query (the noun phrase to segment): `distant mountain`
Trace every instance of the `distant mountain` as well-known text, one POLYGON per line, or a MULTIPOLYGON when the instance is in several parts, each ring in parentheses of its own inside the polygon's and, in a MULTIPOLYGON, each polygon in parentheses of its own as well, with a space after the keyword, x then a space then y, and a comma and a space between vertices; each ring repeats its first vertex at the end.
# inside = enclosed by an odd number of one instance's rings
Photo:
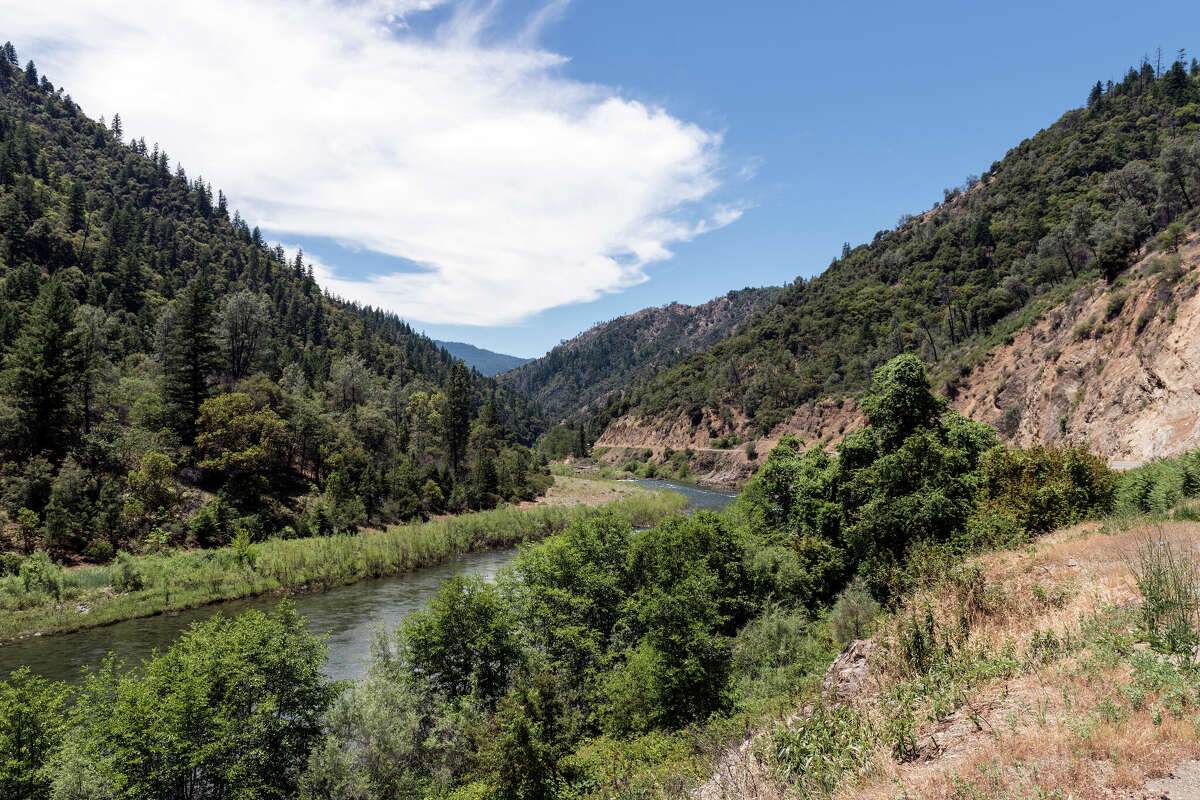
POLYGON ((434 340, 436 344, 446 350, 452 357, 463 360, 467 366, 475 369, 484 376, 494 376, 521 366, 533 360, 495 352, 477 347, 466 343, 441 341, 434 340))
POLYGON ((540 404, 552 423, 592 413, 613 392, 627 390, 650 379, 656 372, 672 365, 696 351, 713 345, 733 335, 744 323, 775 302, 783 289, 776 287, 737 290, 696 307, 675 303, 665 306, 648 308, 598 325, 554 348, 546 355, 499 377, 500 382, 540 404))

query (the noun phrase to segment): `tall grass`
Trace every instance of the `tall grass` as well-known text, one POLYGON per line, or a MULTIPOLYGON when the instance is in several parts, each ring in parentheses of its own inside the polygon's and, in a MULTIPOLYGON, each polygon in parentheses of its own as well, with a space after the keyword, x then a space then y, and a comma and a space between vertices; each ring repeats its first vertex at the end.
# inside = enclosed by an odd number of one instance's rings
POLYGON ((1129 517, 1147 514, 1166 514, 1185 499, 1200 496, 1200 451, 1191 451, 1173 458, 1157 460, 1129 471, 1123 474, 1117 489, 1114 511, 1118 517, 1129 517))
POLYGON ((650 527, 683 510, 688 501, 681 494, 665 492, 638 492, 598 508, 586 506, 540 506, 528 509, 500 509, 350 535, 285 540, 276 539, 248 546, 136 556, 122 554, 110 565, 65 570, 40 560, 33 570, 0 579, 0 641, 36 633, 66 632, 127 619, 282 590, 318 591, 368 578, 381 577, 439 564, 468 553, 509 547, 554 535, 572 524, 608 509, 635 527, 650 527))
POLYGON ((1129 566, 1144 601, 1141 608, 1143 633, 1156 649, 1172 654, 1187 655, 1194 653, 1200 640, 1200 560, 1193 551, 1173 546, 1170 542, 1149 538, 1139 543, 1135 552, 1129 560, 1129 566))

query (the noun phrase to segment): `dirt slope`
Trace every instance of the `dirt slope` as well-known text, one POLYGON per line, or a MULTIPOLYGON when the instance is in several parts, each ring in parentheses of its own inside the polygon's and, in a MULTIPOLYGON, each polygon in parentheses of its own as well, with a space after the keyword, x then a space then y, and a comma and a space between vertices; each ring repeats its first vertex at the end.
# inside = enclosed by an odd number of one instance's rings
MULTIPOLYGON (((952 406, 971 417, 994 425, 1007 440, 1021 445, 1083 443, 1113 463, 1141 462, 1200 447, 1200 255, 1200 239, 1195 237, 1175 255, 1155 254, 1136 264, 1111 289, 1098 282, 1074 295, 989 354, 974 370, 954 382, 952 406)), ((665 447, 709 452, 692 470, 709 482, 732 485, 746 481, 757 465, 736 447, 714 448, 712 440, 741 432, 744 420, 706 418, 696 427, 686 418, 653 422, 626 415, 610 425, 596 443, 613 449, 608 458, 621 459, 624 448, 651 449, 658 455, 665 447)), ((854 399, 825 399, 803 405, 755 445, 762 455, 785 433, 794 433, 810 444, 832 444, 865 423, 854 399)))
POLYGON ((1009 439, 1024 445, 1039 442, 1083 442, 1111 461, 1143 461, 1200 447, 1200 269, 1200 244, 1194 242, 1180 252, 1177 267, 1169 257, 1153 256, 1129 272, 1127 285, 1081 292, 997 349, 965 381, 953 405, 974 418, 996 425, 1009 439))

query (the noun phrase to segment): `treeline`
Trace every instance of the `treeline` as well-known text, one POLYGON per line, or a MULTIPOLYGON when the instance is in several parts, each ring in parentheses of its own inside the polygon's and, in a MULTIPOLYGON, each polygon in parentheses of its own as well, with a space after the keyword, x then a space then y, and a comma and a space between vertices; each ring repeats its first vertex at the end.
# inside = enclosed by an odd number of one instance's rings
POLYGON ((528 449, 543 424, 534 406, 457 362, 393 315, 330 298, 314 282, 311 263, 269 245, 202 177, 191 178, 158 146, 125 137, 118 114, 107 124, 94 122, 30 63, 21 69, 10 43, 0 58, 0 503, 7 516, 8 546, 26 552, 42 547, 60 556, 104 560, 120 549, 157 549, 171 544, 218 545, 241 533, 252 541, 274 535, 304 536, 353 530, 360 525, 487 507, 540 494, 550 482, 542 459, 528 449))
POLYGON ((319 677, 320 649, 285 609, 270 620, 259 615, 201 625, 138 674, 109 666, 88 681, 69 712, 64 690, 22 674, 0 687, 0 730, 22 724, 33 746, 0 754, 0 787, 22 785, 28 796, 99 800, 126 796, 358 798, 422 797, 559 799, 612 797, 688 787, 679 774, 706 736, 737 735, 747 721, 792 705, 841 645, 869 630, 874 615, 923 580, 943 574, 964 552, 1020 542, 1035 534, 1110 509, 1117 479, 1099 459, 1081 450, 1007 449, 988 426, 962 418, 931 392, 923 365, 913 356, 902 356, 877 370, 863 403, 871 425, 847 438, 835 457, 790 438, 779 445, 730 512, 674 518, 642 532, 609 512, 598 514, 523 552, 497 583, 461 578, 447 582, 427 607, 377 642, 366 677, 337 698, 319 677))
POLYGON ((847 244, 825 272, 811 280, 797 279, 774 305, 730 340, 696 354, 660 374, 641 390, 612 396, 597 425, 628 413, 648 418, 689 418, 694 426, 708 425, 712 437, 733 432, 766 433, 806 401, 825 396, 857 393, 864 389, 874 368, 901 352, 912 352, 941 367, 951 393, 960 375, 971 369, 979 345, 1034 320, 1040 306, 1061 299, 1072 284, 1101 277, 1111 282, 1148 247, 1174 251, 1196 225, 1200 200, 1200 72, 1194 59, 1189 66, 1178 60, 1160 75, 1148 63, 1130 71, 1121 82, 1095 85, 1085 107, 1068 112, 1054 124, 1016 146, 984 173, 945 193, 944 202, 928 213, 902 218, 894 230, 878 232, 871 242, 852 248, 847 244))
MULTIPOLYGON (((551 422, 586 423, 612 392, 627 392, 651 379, 654 374, 702 348, 710 346, 732 335, 736 330, 774 302, 782 290, 776 287, 737 290, 696 307, 674 303, 660 308, 650 308, 603 323, 553 348, 548 354, 499 376, 499 381, 539 403, 551 422)), ((601 426, 588 431, 592 441, 602 430, 601 426)))

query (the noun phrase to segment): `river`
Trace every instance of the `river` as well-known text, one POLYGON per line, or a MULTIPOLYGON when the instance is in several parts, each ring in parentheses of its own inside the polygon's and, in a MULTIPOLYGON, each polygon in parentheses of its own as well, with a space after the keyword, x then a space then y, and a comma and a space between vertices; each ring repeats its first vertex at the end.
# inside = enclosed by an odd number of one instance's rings
MULTIPOLYGON (((335 679, 361 678, 375 627, 392 627, 409 614, 423 607, 444 581, 456 575, 479 575, 489 580, 516 557, 516 548, 466 555, 445 564, 381 579, 363 581, 321 593, 295 595, 294 602, 311 630, 328 636, 329 652, 325 671, 335 679)), ((279 601, 274 595, 211 605, 179 613, 142 618, 63 635, 35 637, 0 647, 0 679, 23 665, 49 679, 78 683, 85 667, 97 666, 109 652, 132 665, 157 650, 165 650, 190 623, 222 613, 230 616, 252 608, 269 609, 279 601)), ((648 489, 671 489, 689 497, 689 510, 719 509, 729 504, 735 495, 667 481, 642 479, 634 482, 648 489)))

